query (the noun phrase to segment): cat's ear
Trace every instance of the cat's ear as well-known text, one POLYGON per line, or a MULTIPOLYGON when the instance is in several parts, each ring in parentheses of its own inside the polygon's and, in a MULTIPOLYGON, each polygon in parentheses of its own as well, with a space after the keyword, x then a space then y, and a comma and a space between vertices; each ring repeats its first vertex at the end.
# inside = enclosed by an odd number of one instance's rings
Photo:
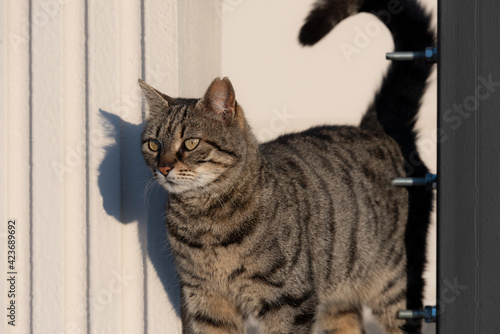
POLYGON ((214 79, 207 90, 202 100, 200 101, 208 114, 223 121, 228 125, 231 123, 235 115, 236 107, 235 93, 232 85, 230 81, 226 76, 222 80, 218 78, 214 79))
POLYGON ((139 84, 146 98, 149 108, 152 113, 163 110, 164 108, 168 107, 169 103, 171 103, 173 99, 157 90, 152 87, 142 80, 138 79, 139 84))

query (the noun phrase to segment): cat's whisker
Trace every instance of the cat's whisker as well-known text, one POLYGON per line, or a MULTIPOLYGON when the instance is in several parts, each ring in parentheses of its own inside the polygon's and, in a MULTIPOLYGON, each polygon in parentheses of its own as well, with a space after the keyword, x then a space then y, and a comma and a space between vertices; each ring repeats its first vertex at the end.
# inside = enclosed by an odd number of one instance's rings
POLYGON ((151 209, 150 200, 150 196, 154 194, 159 188, 160 186, 156 180, 152 177, 146 181, 142 194, 142 195, 144 202, 145 207, 149 209, 150 207, 151 209))
POLYGON ((224 210, 226 203, 223 201, 222 196, 226 196, 227 194, 219 185, 212 183, 204 186, 214 195, 221 205, 221 206, 224 210), (215 190, 213 189, 212 188, 212 187, 216 188, 215 190))
POLYGON ((167 212, 165 211, 163 211, 160 217, 161 217, 163 221, 165 221, 167 217, 167 212))
POLYGON ((155 181, 151 178, 149 178, 145 183, 143 190, 141 194, 146 205, 148 201, 149 188, 153 185, 150 184, 155 181))
MULTIPOLYGON (((221 196, 227 197, 226 196, 233 191, 233 196, 238 193, 240 192, 233 186, 229 189, 228 190, 224 190, 220 185, 213 183, 211 183, 206 186, 206 187, 211 189, 210 190, 215 194, 221 194, 219 195, 218 195, 222 202, 221 196), (210 188, 215 188, 215 190, 210 188)), ((233 209, 237 209, 237 208, 234 202, 231 202, 230 204, 233 209)))
POLYGON ((214 196, 221 206, 221 208, 224 208, 224 203, 221 197, 214 191, 205 185, 202 184, 202 183, 195 179, 192 179, 193 182, 208 195, 210 196, 214 196))
POLYGON ((171 252, 172 248, 172 247, 169 242, 165 239, 164 239, 160 248, 162 250, 160 251, 167 252, 171 252))

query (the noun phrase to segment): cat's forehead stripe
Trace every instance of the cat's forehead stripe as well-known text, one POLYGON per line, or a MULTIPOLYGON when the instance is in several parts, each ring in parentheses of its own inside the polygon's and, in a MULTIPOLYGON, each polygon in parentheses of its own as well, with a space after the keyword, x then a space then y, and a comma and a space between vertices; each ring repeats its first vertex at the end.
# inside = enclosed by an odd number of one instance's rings
POLYGON ((166 122, 161 123, 157 131, 157 139, 161 136, 168 136, 173 133, 179 125, 179 124, 183 124, 187 113, 188 106, 184 105, 180 108, 176 108, 173 110, 168 110, 169 114, 165 121, 166 122))
POLYGON ((186 117, 188 113, 189 107, 187 104, 182 110, 182 114, 179 117, 179 123, 177 124, 182 124, 181 125, 184 129, 184 124, 186 117))
POLYGON ((188 107, 189 106, 185 105, 173 113, 173 118, 167 128, 167 134, 170 134, 174 132, 178 128, 181 123, 181 126, 184 122, 187 114, 188 107))

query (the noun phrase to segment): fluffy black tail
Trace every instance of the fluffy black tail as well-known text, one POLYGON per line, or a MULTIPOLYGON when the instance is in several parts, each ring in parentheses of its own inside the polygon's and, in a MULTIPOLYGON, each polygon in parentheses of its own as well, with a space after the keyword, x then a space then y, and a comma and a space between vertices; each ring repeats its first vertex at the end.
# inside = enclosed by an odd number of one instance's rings
MULTIPOLYGON (((421 160, 416 147, 416 133, 414 128, 422 97, 425 91, 426 83, 433 66, 424 60, 416 61, 392 62, 379 90, 361 122, 360 126, 364 128, 377 129, 383 128, 385 132, 396 140, 400 147, 404 157, 407 176, 420 177, 427 173, 428 169, 421 160)), ((435 43, 435 36, 430 27, 430 17, 417 1, 410 0, 319 0, 307 18, 298 38, 303 45, 313 45, 323 37, 339 22, 346 17, 357 12, 369 12, 375 14, 389 29, 393 37, 396 51, 421 51, 435 43)), ((415 187, 408 189, 410 203, 408 221, 405 239, 407 254, 407 309, 421 309, 424 284, 422 276, 426 260, 426 240, 432 206, 433 193, 431 189, 415 187)), ((404 329, 408 333, 421 333, 421 322, 407 322, 404 329)))

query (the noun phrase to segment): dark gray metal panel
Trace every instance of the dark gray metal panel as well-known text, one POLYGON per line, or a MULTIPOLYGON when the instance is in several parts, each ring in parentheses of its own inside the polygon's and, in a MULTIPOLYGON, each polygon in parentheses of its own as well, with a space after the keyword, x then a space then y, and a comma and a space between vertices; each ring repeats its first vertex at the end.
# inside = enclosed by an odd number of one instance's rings
POLYGON ((500 288, 499 284, 500 272, 500 25, 499 21, 500 13, 500 2, 497 0, 477 1, 478 7, 477 61, 479 74, 484 78, 479 80, 478 91, 479 104, 478 109, 478 140, 477 144, 478 176, 478 238, 477 277, 478 289, 477 293, 479 306, 477 314, 478 324, 477 323, 478 333, 500 333, 500 288))
POLYGON ((458 108, 467 96, 475 95, 476 70, 475 63, 475 1, 459 0, 441 0, 439 8, 439 29, 438 33, 439 43, 438 84, 438 125, 442 132, 441 140, 438 145, 438 201, 437 205, 438 221, 438 296, 439 317, 438 315, 438 333, 474 333, 474 321, 470 321, 474 314, 474 306, 467 303, 475 299, 475 282, 476 216, 474 206, 476 200, 475 181, 476 169, 475 154, 476 114, 461 114, 458 108), (448 287, 455 282, 468 287, 458 295, 448 287))
POLYGON ((500 274, 500 215, 500 111, 500 32, 498 20, 500 12, 500 2, 493 0, 440 0, 439 11, 438 121, 442 134, 438 147, 438 301, 439 307, 438 332, 442 334, 454 333, 500 333, 500 318, 497 314, 500 309, 500 294, 497 285, 500 274))

